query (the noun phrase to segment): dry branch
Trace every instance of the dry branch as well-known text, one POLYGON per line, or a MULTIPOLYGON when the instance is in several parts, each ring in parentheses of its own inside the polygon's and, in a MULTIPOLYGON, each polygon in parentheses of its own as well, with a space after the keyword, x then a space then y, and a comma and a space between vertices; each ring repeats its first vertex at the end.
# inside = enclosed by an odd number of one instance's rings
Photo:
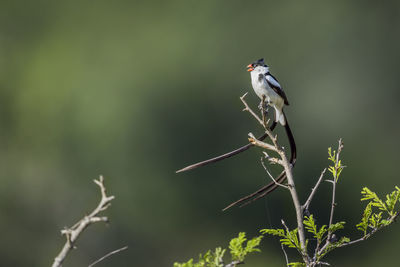
POLYGON ((92 263, 87 267, 91 267, 107 258, 114 254, 118 253, 127 249, 128 249, 128 246, 126 246, 121 248, 120 248, 116 250, 110 252, 105 255, 92 263))
MULTIPOLYGON (((249 112, 253 117, 263 125, 265 132, 268 136, 272 144, 267 143, 256 139, 253 134, 249 133, 249 141, 256 146, 275 152, 279 155, 280 159, 273 161, 283 167, 287 177, 288 182, 288 186, 296 212, 296 216, 298 229, 298 234, 300 242, 301 252, 304 261, 307 265, 309 263, 309 259, 307 255, 306 248, 306 243, 304 227, 303 222, 303 210, 300 204, 295 185, 292 172, 292 165, 288 159, 283 148, 279 145, 277 139, 268 128, 268 126, 264 116, 265 114, 264 105, 262 102, 262 111, 263 119, 260 118, 248 105, 244 99, 246 94, 240 98, 245 106, 245 110, 249 112)), ((274 181, 276 183, 275 178, 274 181)))
POLYGON ((323 178, 326 171, 326 167, 321 173, 321 174, 317 182, 305 203, 302 207, 303 212, 304 211, 308 211, 309 207, 314 196, 323 178))
POLYGON ((74 243, 85 229, 90 225, 97 222, 108 222, 108 218, 103 216, 98 216, 100 212, 106 210, 111 204, 111 202, 114 198, 114 196, 107 196, 106 191, 104 184, 104 179, 101 175, 99 179, 93 181, 99 186, 101 193, 101 199, 98 205, 89 215, 85 216, 72 227, 61 230, 61 234, 66 236, 66 242, 60 253, 56 257, 53 262, 52 267, 57 267, 61 266, 68 254, 74 247, 74 243))

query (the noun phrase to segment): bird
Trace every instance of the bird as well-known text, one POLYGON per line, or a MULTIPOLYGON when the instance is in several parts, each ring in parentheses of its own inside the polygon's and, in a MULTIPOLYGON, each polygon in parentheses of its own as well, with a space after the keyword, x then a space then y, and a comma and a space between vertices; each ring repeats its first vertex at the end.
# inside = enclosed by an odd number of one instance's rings
MULTIPOLYGON (((252 86, 257 96, 263 101, 264 96, 268 106, 272 106, 275 110, 275 121, 280 123, 284 127, 286 123, 285 116, 283 112, 283 105, 289 105, 289 103, 285 93, 276 78, 270 73, 269 68, 264 62, 264 58, 262 58, 252 63, 247 66, 247 71, 250 72, 252 86)), ((264 103, 261 103, 260 105, 260 106, 264 103)))
MULTIPOLYGON (((287 97, 277 79, 270 73, 269 68, 264 62, 264 58, 262 58, 246 66, 248 72, 250 72, 252 87, 257 96, 261 99, 260 108, 265 104, 274 108, 275 112, 275 119, 269 127, 270 131, 274 130, 278 122, 284 127, 289 140, 291 152, 290 162, 293 168, 297 158, 297 151, 295 141, 283 109, 284 106, 289 104, 287 97), (266 103, 262 103, 265 96, 266 103)), ((225 210, 236 205, 243 206, 264 196, 272 192, 278 187, 277 183, 282 183, 287 179, 286 174, 283 170, 275 180, 277 182, 272 182, 261 188, 255 192, 240 199, 232 203, 222 210, 225 210)), ((187 171, 219 161, 231 157, 247 150, 253 146, 252 142, 229 152, 219 156, 193 164, 176 171, 178 173, 187 171)), ((257 139, 261 141, 265 139, 268 135, 265 133, 257 139)))
MULTIPOLYGON (((247 150, 253 146, 253 144, 249 143, 248 144, 224 154, 199 162, 190 165, 180 169, 175 172, 179 173, 191 170, 200 167, 229 158, 243 152, 247 150)), ((257 95, 262 99, 263 92, 262 87, 258 85, 259 81, 253 81, 253 76, 256 77, 256 73, 264 74, 269 72, 268 66, 264 64, 264 59, 260 59, 252 63, 247 66, 247 71, 251 71, 252 83, 253 88, 257 95)), ((275 78, 269 73, 271 88, 281 88, 281 87, 275 78)), ((269 128, 271 132, 275 129, 276 125, 276 121, 274 121, 269 128)), ((279 99, 275 95, 273 91, 269 93, 263 93, 266 95, 272 95, 273 99, 279 99)), ((264 134, 257 139, 264 140, 267 136, 267 134, 264 134)), ((286 103, 288 103, 286 96, 282 89, 279 89, 286 100, 286 103)), ((277 106, 280 113, 281 109, 282 111, 280 100, 277 106)), ((271 101, 271 98, 268 99, 271 101)))
MULTIPOLYGON (((249 73, 250 71, 252 85, 253 89, 257 96, 261 99, 260 108, 262 108, 265 104, 274 108, 275 112, 275 121, 270 127, 271 132, 271 127, 275 128, 277 122, 279 122, 285 129, 289 142, 291 152, 290 161, 291 166, 294 167, 297 159, 297 150, 295 140, 291 130, 286 116, 283 110, 284 105, 289 105, 289 102, 284 91, 276 78, 270 73, 269 68, 264 62, 264 58, 262 58, 246 66, 249 73), (264 99, 266 103, 263 103, 264 99)), ((287 177, 285 171, 282 171, 278 177, 272 182, 261 188, 255 192, 240 199, 232 203, 223 209, 223 211, 237 205, 243 206, 248 204, 267 195, 277 189, 278 185, 284 183, 287 177)))

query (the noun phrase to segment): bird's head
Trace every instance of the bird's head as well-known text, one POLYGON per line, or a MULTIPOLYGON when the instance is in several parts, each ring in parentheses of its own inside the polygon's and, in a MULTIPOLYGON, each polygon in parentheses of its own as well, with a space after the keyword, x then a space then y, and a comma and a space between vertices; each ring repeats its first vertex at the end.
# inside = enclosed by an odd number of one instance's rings
POLYGON ((264 62, 264 59, 262 58, 248 65, 247 66, 247 71, 250 72, 254 71, 255 69, 259 70, 257 69, 262 69, 264 72, 264 70, 269 68, 268 67, 264 62))

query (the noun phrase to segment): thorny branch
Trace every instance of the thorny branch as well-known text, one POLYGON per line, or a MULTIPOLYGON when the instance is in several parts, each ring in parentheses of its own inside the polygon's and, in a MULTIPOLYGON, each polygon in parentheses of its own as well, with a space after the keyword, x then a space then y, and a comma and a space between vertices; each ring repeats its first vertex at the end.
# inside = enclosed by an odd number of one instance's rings
POLYGON ((61 251, 56 257, 53 262, 52 267, 57 267, 62 266, 62 264, 68 254, 74 247, 75 242, 83 231, 90 225, 97 222, 108 222, 108 218, 103 216, 98 216, 99 213, 107 209, 111 205, 111 201, 116 197, 112 196, 107 196, 106 191, 104 184, 104 180, 103 176, 100 176, 99 180, 93 180, 99 186, 101 193, 101 199, 97 207, 88 215, 83 218, 74 225, 72 227, 61 230, 61 234, 66 236, 67 241, 61 251))

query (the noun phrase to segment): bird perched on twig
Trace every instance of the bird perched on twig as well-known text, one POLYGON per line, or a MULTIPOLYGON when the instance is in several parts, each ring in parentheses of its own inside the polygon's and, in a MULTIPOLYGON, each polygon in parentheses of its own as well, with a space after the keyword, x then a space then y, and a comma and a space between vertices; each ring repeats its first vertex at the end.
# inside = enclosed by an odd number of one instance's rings
POLYGON ((283 90, 281 86, 275 77, 270 73, 269 68, 264 62, 264 59, 259 59, 259 60, 247 66, 247 71, 249 71, 251 75, 252 86, 257 96, 262 100, 264 95, 266 98, 266 104, 272 106, 275 110, 275 121, 284 126, 286 123, 285 116, 283 112, 283 105, 289 105, 286 95, 283 90))
MULTIPOLYGON (((271 132, 275 127, 276 123, 279 122, 285 129, 288 138, 291 151, 290 164, 294 167, 297 157, 297 151, 295 141, 285 114, 283 110, 284 105, 289 105, 287 97, 277 79, 270 73, 269 68, 264 62, 264 59, 260 59, 248 65, 247 68, 251 75, 252 86, 256 94, 261 100, 260 107, 266 104, 273 107, 275 111, 275 120, 270 127, 271 132), (265 96, 266 103, 263 102, 265 96)), ((236 205, 240 205, 243 206, 268 194, 275 190, 278 186, 286 180, 286 174, 283 170, 280 175, 272 182, 261 188, 255 192, 236 201, 227 206, 224 210, 236 205)), ((265 139, 265 135, 261 137, 265 139)))
MULTIPOLYGON (((271 132, 275 129, 278 121, 284 127, 289 140, 291 152, 290 162, 293 167, 297 157, 296 146, 293 135, 290 128, 285 114, 283 110, 284 105, 289 105, 287 97, 281 86, 275 77, 270 73, 269 68, 264 62, 264 59, 260 59, 247 66, 247 71, 250 71, 252 86, 256 94, 261 100, 260 107, 265 104, 274 108, 275 112, 275 119, 269 128, 271 132), (262 103, 265 96, 266 103, 262 103)), ((244 197, 226 207, 224 210, 236 205, 244 205, 262 197, 268 194, 276 189, 278 185, 274 182, 272 182, 261 188, 252 194, 244 197)), ((232 151, 216 157, 197 163, 191 165, 176 171, 177 173, 186 171, 228 158, 247 150, 254 145, 250 143, 232 151)), ((286 173, 283 171, 275 180, 279 183, 286 181, 286 173)), ((262 140, 267 137, 267 133, 257 139, 262 140)))

